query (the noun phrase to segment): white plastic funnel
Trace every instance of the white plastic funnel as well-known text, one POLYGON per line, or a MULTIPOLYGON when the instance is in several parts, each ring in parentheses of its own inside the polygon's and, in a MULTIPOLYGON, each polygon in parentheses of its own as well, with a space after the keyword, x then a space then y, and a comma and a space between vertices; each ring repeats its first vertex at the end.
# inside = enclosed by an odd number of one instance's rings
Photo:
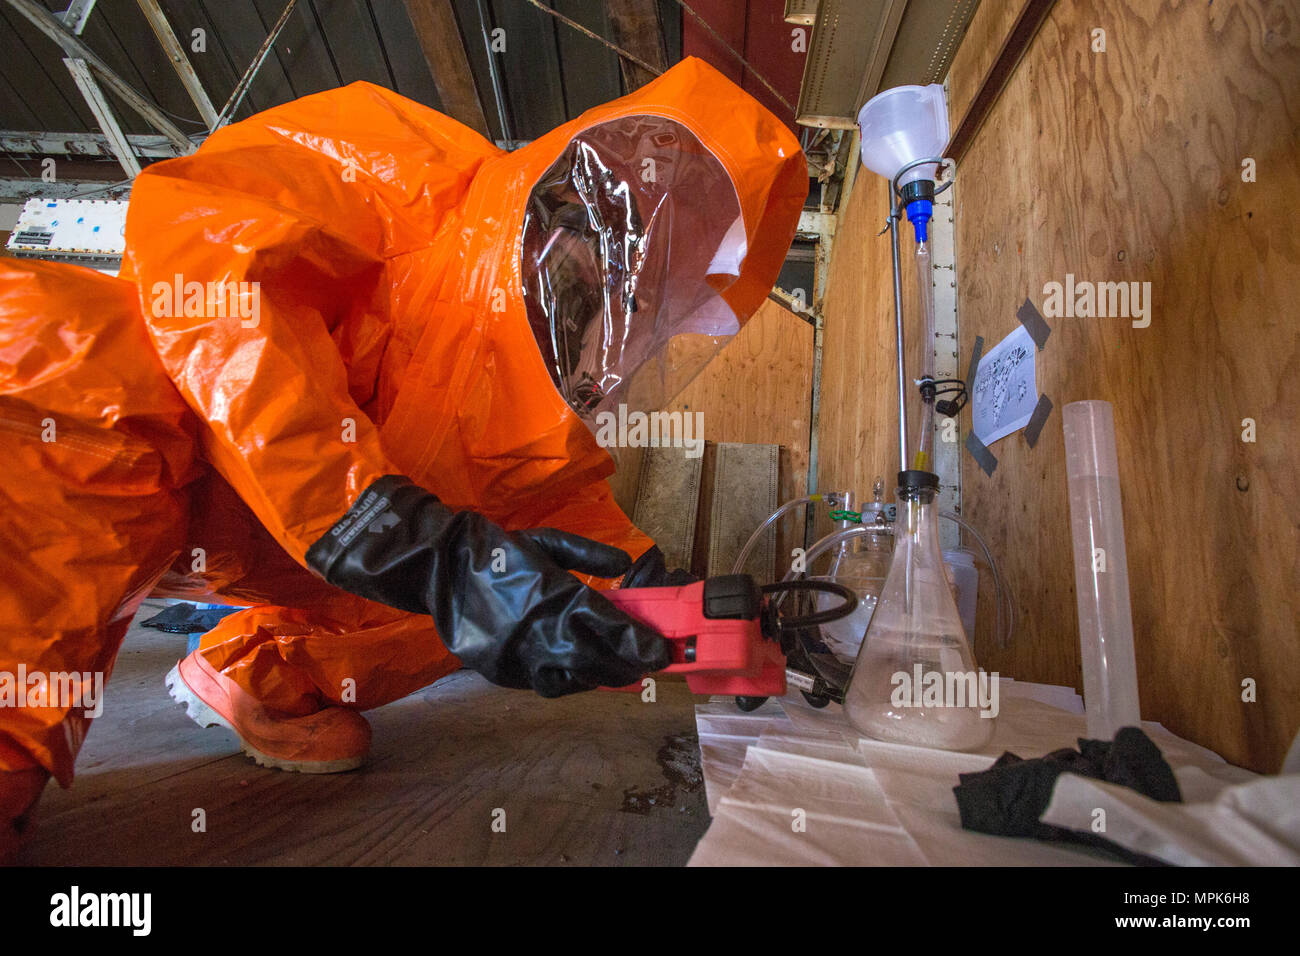
MULTIPOLYGON (((942 86, 937 83, 927 86, 901 86, 882 91, 865 104, 857 117, 861 133, 861 154, 864 165, 890 181, 906 163, 925 157, 941 156, 949 138, 949 124, 942 86)), ((899 187, 919 179, 934 180, 937 174, 936 164, 927 164, 910 169, 900 180, 899 187)))

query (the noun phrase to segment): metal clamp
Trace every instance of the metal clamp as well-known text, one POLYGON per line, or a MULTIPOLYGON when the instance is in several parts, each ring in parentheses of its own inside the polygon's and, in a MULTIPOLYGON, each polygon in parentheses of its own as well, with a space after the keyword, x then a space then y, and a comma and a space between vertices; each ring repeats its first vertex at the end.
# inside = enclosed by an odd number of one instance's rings
MULTIPOLYGON (((950 158, 932 157, 927 157, 914 160, 906 164, 898 170, 891 183, 894 195, 899 198, 891 213, 891 217, 900 217, 902 210, 902 195, 898 180, 907 172, 917 167, 927 165, 935 165, 955 172, 956 162, 950 158)), ((934 194, 936 197, 948 189, 953 185, 954 179, 950 174, 948 179, 937 187, 934 194)))

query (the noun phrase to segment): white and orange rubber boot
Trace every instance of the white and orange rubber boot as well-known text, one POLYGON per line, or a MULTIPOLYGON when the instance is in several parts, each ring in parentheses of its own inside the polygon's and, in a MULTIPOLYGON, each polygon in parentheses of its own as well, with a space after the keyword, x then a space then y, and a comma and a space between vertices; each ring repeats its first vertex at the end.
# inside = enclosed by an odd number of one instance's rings
POLYGON ((196 650, 180 661, 167 675, 166 684, 173 699, 186 707, 188 716, 202 727, 221 726, 233 731, 240 737, 241 750, 262 766, 305 773, 334 773, 355 769, 365 762, 370 750, 371 728, 361 713, 333 705, 310 715, 298 717, 276 715, 231 680, 216 670, 196 650))

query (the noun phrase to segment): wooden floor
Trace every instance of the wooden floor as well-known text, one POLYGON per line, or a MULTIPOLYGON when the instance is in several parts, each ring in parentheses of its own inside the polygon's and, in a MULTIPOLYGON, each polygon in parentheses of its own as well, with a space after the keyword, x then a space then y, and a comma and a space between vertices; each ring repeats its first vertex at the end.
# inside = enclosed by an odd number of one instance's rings
POLYGON ((639 695, 596 692, 547 702, 528 692, 499 689, 464 671, 404 700, 366 713, 375 731, 371 761, 355 773, 315 776, 262 769, 238 752, 233 734, 221 728, 199 729, 168 696, 162 679, 184 650, 185 638, 136 626, 127 637, 105 697, 105 712, 93 725, 77 766, 77 780, 69 792, 50 784, 42 799, 33 835, 18 862, 32 865, 429 865, 681 865, 708 826, 691 695, 683 683, 659 682, 657 703, 642 703, 639 695), (198 807, 206 814, 206 833, 191 829, 198 807), (492 831, 496 810, 504 810, 505 832, 492 831))

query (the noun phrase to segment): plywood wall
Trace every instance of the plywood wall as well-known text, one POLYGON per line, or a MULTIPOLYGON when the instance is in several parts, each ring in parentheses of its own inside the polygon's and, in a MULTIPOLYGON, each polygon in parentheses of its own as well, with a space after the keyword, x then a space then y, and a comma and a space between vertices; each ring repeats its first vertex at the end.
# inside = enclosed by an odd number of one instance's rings
MULTIPOLYGON (((1038 386, 1057 406, 1035 449, 1016 434, 992 446, 999 465, 991 478, 963 459, 963 509, 1003 558, 1020 616, 1020 631, 1009 651, 995 648, 985 629, 976 649, 982 664, 1018 678, 1081 686, 1060 408, 1070 400, 1103 399, 1115 404, 1143 715, 1254 770, 1276 770, 1300 723, 1300 457, 1295 436, 1300 428, 1300 143, 1300 15, 1292 3, 1060 0, 965 158, 955 189, 960 333, 963 358, 978 334, 991 345, 1016 327, 1015 310, 1027 295, 1043 308, 1045 282, 1076 279, 1151 282, 1152 324, 1138 329, 1126 318, 1058 318, 1038 364, 1038 386), (1256 442, 1242 442, 1244 418, 1256 422, 1256 442), (1243 160, 1254 159, 1256 182, 1242 181, 1243 160), (1105 53, 1093 51, 1093 29, 1105 30, 1105 53), (1256 682, 1256 701, 1242 701, 1245 680, 1256 682)), ((952 66, 951 89, 973 93, 988 57, 965 49, 952 66)), ((862 284, 888 277, 872 253, 857 255, 862 284)), ((849 328, 861 320, 841 307, 831 318, 849 328)), ((838 282, 851 281, 852 266, 836 261, 838 282)))
POLYGON ((671 408, 704 413, 704 435, 709 441, 778 444, 789 451, 795 494, 802 494, 807 485, 813 330, 810 324, 769 299, 724 349, 678 397, 671 408))
MULTIPOLYGON (((888 183, 868 171, 860 169, 852 192, 841 208, 824 300, 825 327, 819 445, 818 486, 823 491, 851 491, 868 498, 876 476, 884 477, 890 499, 899 467, 893 289, 889 233, 881 234, 888 212, 888 183)), ((914 274, 908 267, 903 276, 904 307, 909 316, 915 316, 916 299, 914 274)), ((920 335, 905 335, 910 366, 920 361, 920 335)))
MULTIPOLYGON (((860 166, 853 188, 840 210, 824 302, 825 324, 820 425, 818 432, 818 489, 824 492, 853 492, 860 501, 870 500, 875 479, 883 479, 886 500, 892 502, 901 461, 898 434, 898 401, 891 243, 887 227, 889 183, 860 166)), ((906 391, 909 449, 916 449, 921 405, 913 381, 920 373, 924 341, 919 319, 913 226, 904 220, 900 234, 900 274, 905 323, 905 363, 909 373, 906 391)), ((831 531, 832 525, 823 515, 817 524, 816 538, 831 531)), ((949 207, 941 202, 935 206, 936 215, 950 216, 949 207)), ((931 274, 949 283, 952 273, 938 269, 931 274)))
MULTIPOLYGON (((1089 3, 1059 2, 968 156, 956 206, 964 341, 979 333, 992 342, 1014 326, 1013 310, 1026 294, 1042 305, 1044 283, 1073 275, 1094 280, 1151 282, 1152 322, 1143 330, 1122 319, 1058 319, 1039 366, 1039 388, 1058 403, 1098 397, 1115 403, 1144 715, 1255 769, 1276 769, 1300 722, 1300 546, 1300 495, 1293 435, 1300 424, 1300 391, 1292 374, 1299 355, 1300 244, 1294 227, 1300 172, 1296 127, 1300 111, 1300 24, 1293 5, 1278 3, 1089 3), (1258 700, 1242 702, 1242 680, 1257 681, 1258 700), (1106 53, 1091 50, 1093 28, 1106 30, 1106 53), (1256 420, 1257 442, 1242 442, 1244 418, 1256 420), (1242 162, 1255 159, 1257 182, 1242 182, 1242 162)), ((1000 465, 992 478, 965 468, 967 515, 1002 538, 1024 616, 1025 640, 989 662, 1066 677, 1079 672, 1074 630, 1062 641, 1053 625, 1074 618, 1070 557, 1057 543, 1069 536, 1059 414, 1033 451, 1017 436, 996 445, 1000 465)))
MULTIPOLYGON (((670 405, 668 409, 703 413, 704 438, 711 442, 731 442, 780 445, 782 449, 780 497, 783 501, 806 493, 809 456, 811 387, 813 355, 813 326, 776 303, 768 299, 738 333, 670 405)), ((640 463, 638 455, 625 449, 619 456, 619 467, 611 482, 618 503, 631 515, 640 463)), ((783 554, 803 540, 795 519, 784 524, 779 544, 783 554)))

